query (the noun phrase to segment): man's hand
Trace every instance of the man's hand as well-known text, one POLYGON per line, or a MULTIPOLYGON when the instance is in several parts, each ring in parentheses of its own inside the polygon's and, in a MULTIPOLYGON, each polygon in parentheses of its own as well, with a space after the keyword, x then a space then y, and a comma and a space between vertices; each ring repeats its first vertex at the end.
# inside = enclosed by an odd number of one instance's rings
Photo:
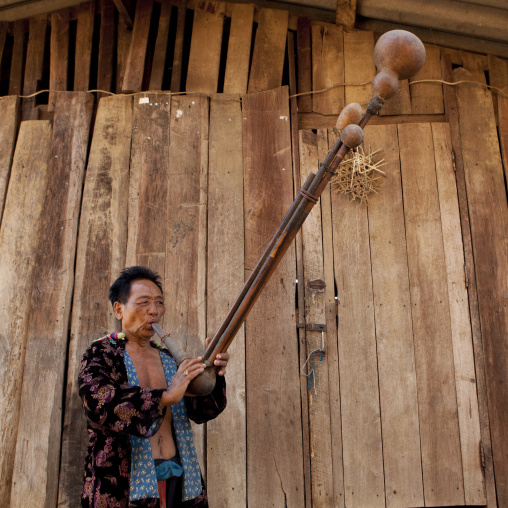
MULTIPOLYGON (((216 356, 216 357, 213 363, 217 368, 217 374, 221 376, 224 376, 226 372, 226 367, 230 357, 229 353, 221 353, 216 356)), ((207 348, 211 340, 211 338, 206 338, 205 343, 205 345, 207 348)))
POLYGON ((170 384, 162 396, 160 402, 161 406, 166 406, 176 404, 181 401, 185 394, 188 386, 191 381, 205 370, 205 364, 201 363, 202 357, 191 359, 185 359, 180 365, 176 373, 173 377, 170 384))

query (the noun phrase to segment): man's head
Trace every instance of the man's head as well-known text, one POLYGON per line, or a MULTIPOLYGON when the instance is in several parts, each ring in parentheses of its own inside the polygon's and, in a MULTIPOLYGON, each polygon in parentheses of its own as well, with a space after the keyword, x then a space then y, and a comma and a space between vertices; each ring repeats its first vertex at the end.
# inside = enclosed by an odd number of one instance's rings
POLYGON ((152 324, 159 322, 165 311, 164 300, 160 276, 148 268, 137 266, 125 268, 110 289, 109 296, 116 318, 122 322, 122 330, 129 340, 133 340, 141 344, 150 339, 154 333, 152 324))
POLYGON ((148 280, 154 283, 159 289, 163 293, 161 278, 157 273, 146 267, 140 266, 132 266, 124 269, 119 276, 111 286, 109 290, 109 299, 112 305, 116 302, 125 304, 129 298, 131 290, 131 282, 138 280, 148 280))

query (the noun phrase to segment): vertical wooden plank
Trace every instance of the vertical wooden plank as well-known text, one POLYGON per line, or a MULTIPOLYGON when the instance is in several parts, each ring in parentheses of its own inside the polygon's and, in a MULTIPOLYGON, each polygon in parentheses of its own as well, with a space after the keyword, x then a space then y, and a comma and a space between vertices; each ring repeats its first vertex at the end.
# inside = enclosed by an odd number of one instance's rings
POLYGON ((0 59, 3 55, 3 54, 7 32, 8 23, 4 21, 0 22, 0 59))
POLYGON ((113 0, 115 5, 118 10, 119 16, 119 20, 122 20, 123 24, 131 31, 133 27, 132 15, 133 9, 133 2, 130 0, 113 0))
POLYGON ((185 22, 187 7, 187 0, 178 0, 178 6, 177 25, 175 43, 173 62, 173 66, 171 76, 171 92, 177 92, 181 91, 182 69, 183 49, 185 26, 185 22))
POLYGON ((346 85, 345 90, 345 103, 346 105, 352 102, 357 102, 362 106, 362 110, 365 110, 372 97, 370 84, 376 73, 373 57, 374 43, 374 39, 373 32, 363 31, 344 32, 344 53, 345 81, 346 85))
MULTIPOLYGON (((165 275, 164 282, 165 294, 179 296, 166 307, 165 321, 174 341, 178 341, 185 351, 196 356, 203 352, 206 333, 206 261, 207 223, 208 134, 209 105, 208 99, 202 96, 182 96, 173 98, 171 107, 172 113, 170 129, 168 202, 172 204, 168 209, 165 254, 165 275)), ((204 427, 193 424, 194 442, 203 473, 206 471, 204 427)))
POLYGON ((48 101, 48 110, 54 112, 58 94, 58 91, 67 90, 68 56, 69 48, 69 10, 63 10, 52 13, 51 18, 50 55, 50 91, 48 101))
POLYGON ((456 386, 463 474, 464 475, 465 505, 486 505, 485 489, 481 461, 478 451, 478 445, 481 441, 479 413, 470 318, 469 317, 468 298, 464 268, 464 254, 461 233, 461 228, 449 126, 443 123, 432 124, 432 130, 443 235, 447 274, 456 386))
POLYGON ((132 97, 117 96, 100 99, 98 107, 83 193, 76 258, 76 269, 71 326, 62 446, 59 486, 58 506, 72 508, 79 505, 83 483, 83 471, 87 442, 86 422, 78 393, 77 378, 81 357, 92 340, 117 329, 118 323, 107 298, 109 287, 125 265, 127 228, 130 145, 132 126, 132 97))
POLYGON ((245 94, 247 90, 248 77, 253 25, 254 11, 254 4, 238 4, 234 3, 232 7, 231 23, 224 82, 224 93, 238 93, 245 94))
POLYGON ((398 128, 403 189, 408 261, 417 377, 425 505, 455 505, 464 504, 464 496, 453 357, 449 303, 443 242, 431 129, 429 124, 401 124, 398 128))
POLYGON ((41 226, 40 241, 35 261, 34 284, 32 295, 21 395, 20 414, 13 478, 11 506, 21 507, 30 504, 38 506, 52 507, 56 505, 60 459, 63 383, 66 358, 70 311, 74 278, 74 264, 79 212, 88 145, 88 140, 94 97, 84 92, 61 92, 57 98, 53 129, 52 147, 47 190, 44 202, 44 215, 41 226))
MULTIPOLYGON (((297 50, 298 72, 298 87, 297 92, 300 93, 310 92, 312 89, 312 64, 311 41, 311 27, 309 18, 298 17, 297 26, 297 50)), ((309 95, 298 96, 298 111, 302 113, 312 111, 312 97, 309 93, 309 95)))
POLYGON ((137 2, 136 7, 131 43, 127 59, 122 88, 123 91, 137 91, 141 90, 144 71, 149 32, 151 18, 153 7, 153 0, 145 0, 147 1, 137 2))
POLYGON ((508 85, 504 87, 503 92, 505 96, 498 96, 498 113, 499 133, 500 143, 502 154, 505 178, 508 182, 508 85))
POLYGON ((18 428, 20 401, 30 304, 28 295, 32 292, 35 257, 39 243, 40 223, 44 208, 44 197, 46 192, 51 145, 51 125, 49 121, 28 121, 22 123, 15 152, 0 234, 0 256, 2 260, 0 283, 0 293, 2 304, 0 308, 0 345, 3 360, 0 364, 0 378, 2 386, 0 393, 0 494, 3 504, 9 505, 18 428))
MULTIPOLYGON (((89 90, 90 67, 91 63, 92 45, 92 40, 94 27, 95 9, 95 1, 83 3, 79 7, 77 17, 75 60, 74 77, 74 91, 85 91, 89 90)), ((98 50, 101 51, 101 43, 98 50)))
MULTIPOLYGON (((38 81, 42 79, 44 50, 47 24, 47 17, 46 14, 34 17, 29 20, 29 36, 27 48, 26 64, 25 68, 23 90, 23 95, 31 95, 37 91, 38 81)), ((23 99, 22 108, 22 120, 33 119, 37 119, 37 113, 34 109, 35 103, 35 97, 23 99)))
POLYGON ((335 25, 321 23, 311 25, 312 45, 312 75, 313 91, 317 92, 323 90, 327 89, 336 85, 341 85, 323 93, 317 93, 312 96, 313 111, 323 114, 337 114, 344 108, 344 88, 342 85, 344 82, 344 59, 343 30, 335 25))
MULTIPOLYGON (((479 411, 481 439, 480 449, 486 492, 487 506, 497 506, 489 415, 488 407, 484 350, 483 346, 477 286, 475 273, 470 220, 467 198, 465 177, 456 93, 456 87, 444 87, 443 91, 446 115, 449 124, 454 157, 454 165, 459 207, 465 263, 464 269, 468 292, 469 312, 471 325, 479 411)), ((451 60, 449 55, 444 55, 442 59, 443 79, 449 82, 453 82, 453 77, 451 60)))
POLYGON ((120 93, 122 90, 123 79, 124 77, 128 54, 132 38, 132 30, 129 30, 122 18, 119 18, 117 25, 117 42, 116 65, 116 93, 120 93))
POLYGON ((217 92, 221 51, 223 25, 224 21, 224 6, 223 2, 205 2, 202 7, 197 6, 194 10, 193 26, 189 57, 186 85, 186 91, 191 92, 201 92, 209 94, 217 92))
MULTIPOLYGON (((488 57, 488 62, 489 82, 490 86, 494 87, 500 90, 508 86, 508 61, 489 54, 488 57)), ((498 90, 494 90, 492 96, 497 123, 499 124, 498 111, 498 90)))
POLYGON ((248 93, 251 93, 273 89, 281 86, 283 70, 289 14, 288 10, 283 10, 262 8, 260 12, 258 26, 256 33, 250 73, 249 78, 248 93))
MULTIPOLYGON (((307 392, 309 408, 311 465, 312 505, 318 507, 336 506, 339 502, 334 496, 334 485, 330 409, 330 395, 328 383, 328 357, 326 352, 322 359, 319 350, 328 352, 327 344, 336 338, 327 331, 323 332, 307 330, 305 334, 307 364, 304 372, 312 376, 309 380, 309 388, 307 392)), ((321 232, 321 208, 315 205, 302 227, 304 278, 298 282, 303 284, 305 293, 305 320, 303 324, 319 324, 326 325, 326 293, 334 290, 324 286, 323 248, 321 232)), ((310 173, 316 173, 318 169, 317 135, 310 131, 300 131, 299 147, 300 159, 301 183, 305 181, 310 173)))
POLYGON ((3 119, 0 125, 0 225, 2 220, 2 216, 9 179, 13 154, 15 146, 15 142, 18 129, 18 120, 20 100, 17 96, 7 96, 0 99, 0 118, 3 119))
POLYGON ((365 131, 365 146, 373 150, 382 148, 382 157, 386 163, 382 168, 388 178, 383 182, 380 192, 370 197, 368 211, 378 360, 386 499, 388 507, 424 506, 418 412, 417 384, 411 315, 410 296, 400 170, 399 151, 396 125, 383 126, 369 126, 365 131))
MULTIPOLYGON (((244 275, 243 187, 242 134, 242 117, 239 96, 227 97, 228 101, 223 101, 224 95, 210 101, 210 138, 208 196, 207 309, 207 335, 211 337, 220 324, 243 285, 244 275)), ((207 423, 207 489, 210 505, 228 508, 247 507, 247 475, 245 373, 245 335, 242 327, 229 349, 231 359, 227 371, 227 389, 228 407, 221 417, 207 423)))
POLYGON ((165 69, 167 49, 171 16, 172 3, 169 0, 161 1, 161 8, 157 36, 155 44, 154 55, 149 84, 149 90, 162 90, 162 86, 165 69))
POLYGON ((411 84, 410 88, 411 96, 411 106, 412 114, 444 114, 444 108, 442 86, 440 83, 417 83, 413 84, 413 82, 421 80, 441 80, 440 48, 435 46, 431 46, 425 45, 426 55, 426 59, 422 68, 416 75, 411 78, 411 84))
MULTIPOLYGON (((113 69, 115 38, 115 6, 112 0, 101 0, 101 13, 100 36, 98 61, 97 84, 98 89, 111 92, 113 84, 113 69)), ((98 94, 99 98, 106 94, 98 94)))
POLYGON ((129 199, 129 220, 126 266, 139 264, 155 270, 164 278, 164 263, 167 231, 165 218, 167 217, 169 204, 167 198, 169 182, 168 172, 169 158, 169 132, 171 103, 169 96, 155 93, 134 95, 133 109, 129 199))
POLYGON ((355 24, 356 14, 357 0, 338 0, 336 7, 336 24, 343 27, 345 30, 349 31, 353 29, 355 24))
MULTIPOLYGON (((291 133, 293 173, 293 182, 294 196, 299 192, 301 176, 300 169, 299 144, 298 111, 296 95, 296 66, 294 33, 288 29, 288 60, 289 82, 290 106, 290 125, 291 133)), ((305 321, 305 301, 303 255, 303 244, 301 228, 295 237, 296 269, 296 317, 298 325, 299 357, 299 366, 303 367, 307 358, 305 326, 301 326, 305 321)), ((300 374, 300 383, 302 426, 303 467, 304 481, 305 505, 309 507, 312 503, 311 472, 309 416, 307 390, 307 378, 300 374)))
MULTIPOLYGON (((490 92, 479 87, 459 87, 457 93, 462 147, 475 266, 486 373, 489 415, 498 506, 505 506, 508 502, 508 458, 506 454, 508 447, 508 418, 507 413, 508 387, 505 381, 508 375, 508 365, 506 361, 506 338, 508 334, 508 314, 506 298, 508 291, 508 217, 503 173, 490 92), (478 159, 478 148, 482 146, 482 158, 478 159)), ((463 69, 456 69, 453 74, 455 81, 471 79, 471 74, 463 69)))
POLYGON ((471 80, 476 81, 479 83, 486 84, 486 77, 485 73, 486 67, 485 56, 476 53, 472 53, 465 51, 460 52, 462 63, 462 67, 467 70, 468 70, 471 75, 471 80))
POLYGON ((366 207, 333 193, 332 198, 332 210, 335 274, 338 300, 338 339, 342 426, 345 506, 385 507, 385 502, 378 378, 374 313, 367 211, 366 207))
POLYGON ((21 95, 22 93, 23 81, 24 44, 25 38, 25 20, 18 20, 13 23, 14 46, 12 52, 9 82, 9 95, 21 95))
MULTIPOLYGON (((302 442, 299 371, 295 322, 295 258, 293 249, 289 249, 246 320, 247 441, 247 482, 249 506, 280 506, 303 507, 305 502, 303 489, 302 442)), ((248 95, 243 98, 243 114, 245 241, 246 272, 251 270, 291 204, 293 191, 288 99, 287 87, 282 87, 272 91, 248 95)))
MULTIPOLYGON (((344 483, 343 450, 342 441, 340 388, 339 365, 337 334, 337 301, 335 297, 333 237, 331 192, 329 186, 321 195, 321 205, 323 240, 323 253, 324 279, 327 290, 325 294, 325 303, 327 334, 326 353, 328 365, 328 380, 330 403, 329 413, 330 417, 334 499, 336 506, 344 506, 344 483)), ((335 134, 331 131, 327 134, 324 130, 318 132, 318 153, 320 162, 323 162, 328 152, 336 142, 335 134)))

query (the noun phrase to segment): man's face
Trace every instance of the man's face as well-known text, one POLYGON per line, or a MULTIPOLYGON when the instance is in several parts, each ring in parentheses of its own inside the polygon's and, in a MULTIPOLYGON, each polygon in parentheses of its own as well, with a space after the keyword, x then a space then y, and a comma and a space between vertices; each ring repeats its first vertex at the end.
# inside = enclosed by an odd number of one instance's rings
POLYGON ((149 280, 142 279, 131 282, 130 296, 125 304, 119 302, 115 302, 114 307, 115 314, 118 319, 122 321, 122 330, 126 335, 128 339, 136 339, 141 341, 148 340, 153 336, 154 332, 152 327, 152 323, 157 322, 161 319, 165 311, 164 300, 163 296, 156 284, 149 280))

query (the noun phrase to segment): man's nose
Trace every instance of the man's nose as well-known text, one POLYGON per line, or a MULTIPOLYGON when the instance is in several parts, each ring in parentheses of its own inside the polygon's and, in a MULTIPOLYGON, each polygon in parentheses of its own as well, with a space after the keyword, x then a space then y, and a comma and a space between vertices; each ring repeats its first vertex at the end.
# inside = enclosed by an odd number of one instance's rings
POLYGON ((157 304, 154 302, 153 302, 149 305, 148 312, 152 315, 157 315, 158 311, 157 304))

